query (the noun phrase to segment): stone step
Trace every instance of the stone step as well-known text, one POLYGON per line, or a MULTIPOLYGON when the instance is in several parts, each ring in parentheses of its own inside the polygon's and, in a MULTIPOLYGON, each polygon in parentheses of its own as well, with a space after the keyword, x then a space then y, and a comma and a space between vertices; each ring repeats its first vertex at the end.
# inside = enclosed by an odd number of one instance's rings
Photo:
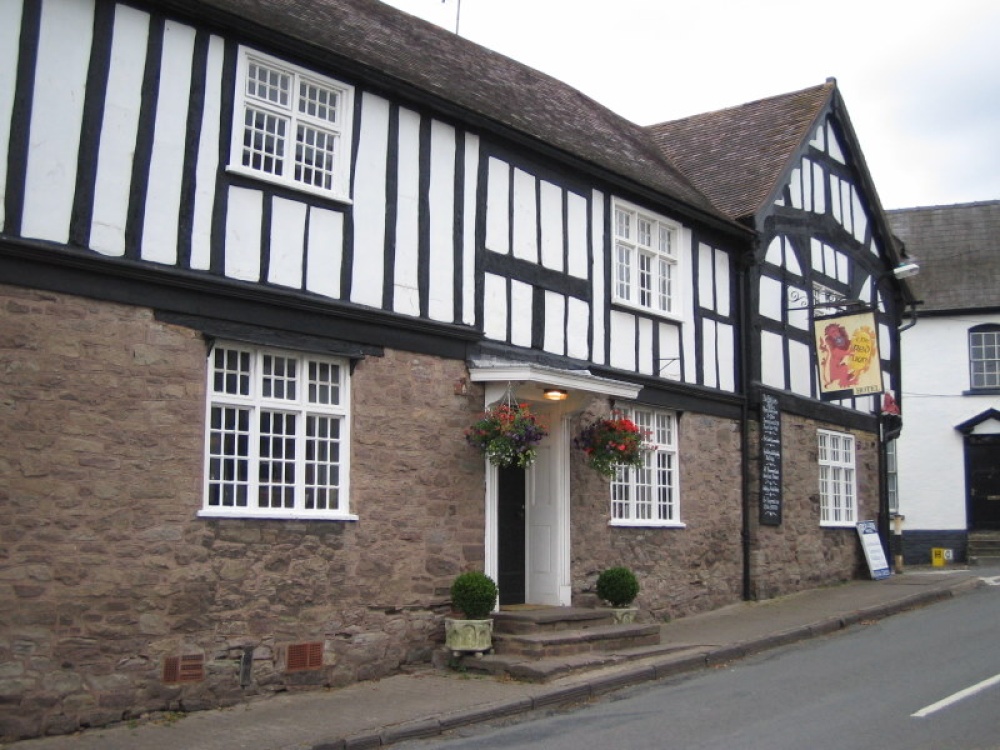
POLYGON ((586 629, 596 627, 601 627, 612 624, 612 611, 608 609, 571 607, 538 607, 540 608, 503 610, 492 615, 494 622, 494 633, 506 633, 517 634, 586 629))
POLYGON ((558 630, 529 633, 498 633, 494 630, 493 645, 495 654, 528 657, 538 659, 596 652, 608 652, 624 649, 658 645, 660 640, 660 626, 656 624, 623 624, 598 626, 568 630, 558 630))
POLYGON ((507 676, 518 681, 544 683, 566 676, 677 652, 698 649, 690 646, 654 645, 603 652, 591 652, 538 659, 509 654, 496 654, 473 658, 462 658, 461 667, 467 671, 507 676))

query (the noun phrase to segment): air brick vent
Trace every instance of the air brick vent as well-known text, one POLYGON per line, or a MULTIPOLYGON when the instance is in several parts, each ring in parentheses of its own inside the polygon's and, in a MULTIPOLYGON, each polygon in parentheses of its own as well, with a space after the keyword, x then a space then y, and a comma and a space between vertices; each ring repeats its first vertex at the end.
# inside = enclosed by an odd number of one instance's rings
POLYGON ((181 683, 202 681, 204 677, 204 656, 199 654, 168 657, 164 661, 163 678, 164 683, 181 683))
POLYGON ((323 666, 323 644, 319 641, 310 643, 294 644, 288 646, 286 672, 293 672, 318 669, 323 666))

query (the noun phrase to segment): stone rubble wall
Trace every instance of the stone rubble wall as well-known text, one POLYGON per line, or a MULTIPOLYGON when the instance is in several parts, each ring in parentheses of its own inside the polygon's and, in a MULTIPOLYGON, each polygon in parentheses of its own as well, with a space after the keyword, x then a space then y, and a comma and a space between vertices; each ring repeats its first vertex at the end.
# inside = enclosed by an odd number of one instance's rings
POLYGON ((71 732, 152 712, 231 705, 255 694, 379 678, 409 663, 426 661, 443 637, 442 619, 454 574, 483 565, 483 460, 458 437, 482 407, 481 389, 458 395, 456 385, 466 374, 464 363, 391 351, 359 362, 353 375, 352 510, 362 519, 355 522, 201 519, 207 344, 196 331, 157 322, 150 310, 0 285, 0 536, 0 738, 71 732), (164 684, 165 658, 201 654, 205 679, 192 683, 164 684), (323 667, 299 672, 285 672, 288 644, 322 642, 323 667), (246 653, 252 658, 249 680, 241 687, 240 668, 246 653))

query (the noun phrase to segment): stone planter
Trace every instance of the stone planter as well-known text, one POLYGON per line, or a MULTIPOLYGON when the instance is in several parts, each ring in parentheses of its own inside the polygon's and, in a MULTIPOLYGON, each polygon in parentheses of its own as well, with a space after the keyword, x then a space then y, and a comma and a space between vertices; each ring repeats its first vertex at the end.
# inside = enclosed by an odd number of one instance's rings
POLYGON ((493 619, 477 620, 469 620, 445 618, 446 645, 456 656, 464 652, 486 653, 492 649, 493 619))
POLYGON ((639 609, 634 607, 629 607, 625 608, 612 608, 612 620, 614 624, 629 624, 634 623, 638 615, 639 609))

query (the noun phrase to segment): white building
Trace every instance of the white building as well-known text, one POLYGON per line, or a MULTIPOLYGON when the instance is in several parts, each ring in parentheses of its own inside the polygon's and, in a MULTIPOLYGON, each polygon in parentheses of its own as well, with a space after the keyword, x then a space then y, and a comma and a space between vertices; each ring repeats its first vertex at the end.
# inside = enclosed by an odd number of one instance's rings
POLYGON ((906 563, 928 563, 933 548, 951 549, 956 562, 990 554, 989 537, 1000 529, 1000 282, 1000 200, 958 205, 888 211, 889 224, 922 269, 911 285, 920 303, 917 324, 902 333, 904 412, 904 429, 898 443, 898 510, 904 517, 903 546, 906 563))

